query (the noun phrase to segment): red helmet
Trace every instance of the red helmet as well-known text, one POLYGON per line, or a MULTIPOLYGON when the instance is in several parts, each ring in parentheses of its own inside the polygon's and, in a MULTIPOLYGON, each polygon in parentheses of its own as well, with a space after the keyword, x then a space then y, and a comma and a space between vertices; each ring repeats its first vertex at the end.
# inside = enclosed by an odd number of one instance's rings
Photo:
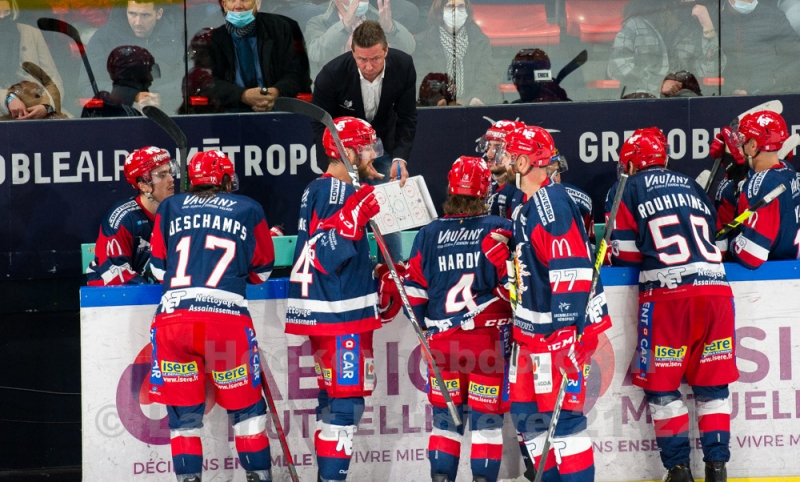
POLYGON ((530 159, 533 167, 546 167, 551 163, 556 151, 552 137, 545 129, 537 126, 526 126, 513 131, 506 135, 504 150, 511 154, 522 155, 527 155, 530 159))
POLYGON ((456 194, 484 198, 488 192, 491 174, 488 167, 483 159, 476 157, 460 156, 453 164, 448 174, 449 190, 450 195, 456 194))
MULTIPOLYGON (((345 116, 337 118, 333 121, 343 146, 347 148, 354 148, 357 152, 359 147, 376 144, 377 138, 374 128, 368 122, 354 117, 345 116)), ((325 128, 322 141, 327 156, 333 159, 341 159, 341 156, 337 148, 329 129, 325 128)))
POLYGON ((488 129, 484 137, 488 141, 497 141, 504 142, 507 135, 515 130, 525 127, 525 123, 518 121, 501 120, 498 121, 488 129))
POLYGON ((233 182, 235 174, 233 162, 222 152, 218 150, 210 150, 212 151, 199 152, 193 157, 188 166, 188 175, 192 186, 205 185, 212 185, 217 186, 221 185, 225 174, 229 176, 233 182))
POLYGON ((783 143, 789 136, 787 127, 785 122, 781 115, 771 111, 760 111, 744 116, 740 121, 737 129, 744 144, 751 139, 756 139, 758 145, 758 149, 764 151, 778 151, 782 147, 783 143))
POLYGON ((637 129, 632 135, 625 140, 619 154, 619 162, 623 171, 627 173, 629 162, 633 162, 636 169, 640 170, 650 166, 657 165, 666 166, 669 152, 666 137, 660 129, 656 127, 637 129))
POLYGON ((131 152, 126 158, 124 165, 124 174, 128 182, 135 187, 138 187, 137 178, 142 177, 147 183, 151 182, 151 171, 171 161, 170 153, 163 149, 152 146, 147 146, 131 152))

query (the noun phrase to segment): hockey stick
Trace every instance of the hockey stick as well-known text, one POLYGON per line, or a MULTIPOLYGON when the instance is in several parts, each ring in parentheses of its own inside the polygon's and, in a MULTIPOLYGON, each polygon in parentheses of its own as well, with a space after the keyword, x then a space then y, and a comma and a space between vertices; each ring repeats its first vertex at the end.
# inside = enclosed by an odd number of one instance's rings
POLYGON ((180 159, 180 165, 182 180, 182 192, 188 191, 188 172, 187 174, 188 164, 187 154, 188 148, 188 140, 186 136, 180 128, 168 115, 158 108, 154 106, 145 106, 142 110, 145 115, 156 123, 171 137, 176 144, 178 148, 180 159))
POLYGON ((267 402, 270 413, 271 413, 274 426, 278 434, 283 453, 287 461, 286 465, 289 470, 292 482, 299 482, 298 476, 284 431, 270 390, 264 366, 266 364, 262 349, 259 347, 261 383, 265 398, 267 402))
MULTIPOLYGON (((600 276, 600 270, 609 244, 618 210, 621 203, 621 198, 628 179, 628 174, 622 174, 619 181, 609 217, 606 223, 606 227, 604 235, 598 247, 595 261, 593 268, 592 278, 585 313, 589 312, 591 304, 600 276)), ((567 377, 563 368, 560 369, 562 379, 551 419, 548 428, 546 437, 544 442, 542 455, 539 464, 534 482, 541 482, 547 457, 550 450, 557 422, 560 416, 561 408, 565 395, 567 383, 567 377)))
MULTIPOLYGON (((455 405, 452 399, 420 325, 414 313, 407 295, 396 269, 390 253, 375 221, 369 220, 377 244, 384 257, 392 278, 397 288, 411 323, 419 340, 422 351, 429 362, 436 382, 439 386, 451 416, 456 424, 460 426, 462 422, 455 405)), ((311 103, 292 98, 280 97, 275 100, 273 111, 278 111, 298 114, 306 116, 325 125, 330 132, 350 176, 356 189, 360 188, 357 172, 348 160, 347 152, 340 139, 330 114, 323 109, 311 103)))
POLYGON ((779 159, 783 159, 800 144, 800 134, 793 134, 784 142, 781 148, 778 152, 779 159))
MULTIPOLYGON (((737 116, 731 124, 737 123, 745 116, 752 113, 766 110, 781 114, 783 110, 783 106, 781 100, 771 100, 751 108, 737 116)), ((704 187, 704 191, 708 193, 721 164, 722 157, 716 159, 713 165, 704 187)))
POLYGON ((586 63, 588 55, 586 50, 582 50, 573 60, 562 68, 557 75, 554 82, 558 84, 568 75, 586 63))
POLYGON ((67 35, 76 43, 82 58, 95 97, 97 97, 99 92, 92 70, 85 52, 85 48, 79 33, 75 27, 64 21, 52 18, 38 18, 37 25, 40 30, 47 31, 58 32, 67 35))
POLYGON ((732 221, 724 226, 721 230, 716 233, 715 239, 720 239, 738 227, 751 216, 754 212, 763 207, 771 202, 786 190, 785 184, 781 184, 768 193, 760 200, 740 214, 732 221))

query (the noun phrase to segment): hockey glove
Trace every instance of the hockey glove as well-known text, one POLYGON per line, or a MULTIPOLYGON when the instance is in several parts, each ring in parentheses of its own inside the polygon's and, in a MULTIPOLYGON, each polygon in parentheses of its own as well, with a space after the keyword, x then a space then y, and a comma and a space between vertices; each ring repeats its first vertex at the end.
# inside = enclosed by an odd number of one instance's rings
POLYGON ((582 371, 585 362, 588 360, 591 346, 578 340, 576 333, 575 327, 567 327, 556 331, 547 338, 541 337, 539 342, 533 345, 540 345, 537 350, 546 351, 551 353, 554 366, 557 369, 564 369, 570 378, 574 379, 576 375, 582 371))
POLYGON ((723 161, 731 162, 729 159, 725 159, 726 149, 736 164, 745 164, 744 160, 738 146, 735 145, 733 139, 733 134, 731 128, 726 126, 722 128, 720 132, 715 137, 710 146, 710 156, 715 159, 723 158, 723 161))
POLYGON ((346 200, 343 206, 335 216, 331 220, 334 224, 335 228, 340 236, 353 241, 358 241, 363 237, 364 231, 363 227, 368 224, 370 219, 380 212, 380 207, 374 195, 374 188, 368 185, 364 185, 346 200))
POLYGON ((285 232, 282 225, 275 225, 277 226, 272 226, 270 229, 270 236, 273 237, 277 237, 284 236, 285 232))
MULTIPOLYGON (((401 296, 388 268, 386 264, 380 264, 376 269, 379 280, 379 292, 378 290, 379 299, 378 308, 381 320, 384 324, 393 321, 401 309, 403 305, 401 296)), ((403 280, 407 272, 406 266, 401 263, 396 263, 395 268, 399 277, 403 280)))
POLYGON ((511 232, 507 230, 498 228, 491 231, 483 239, 481 245, 482 250, 487 258, 497 269, 498 274, 501 278, 507 275, 508 270, 507 263, 510 257, 510 251, 507 244, 512 236, 511 232))

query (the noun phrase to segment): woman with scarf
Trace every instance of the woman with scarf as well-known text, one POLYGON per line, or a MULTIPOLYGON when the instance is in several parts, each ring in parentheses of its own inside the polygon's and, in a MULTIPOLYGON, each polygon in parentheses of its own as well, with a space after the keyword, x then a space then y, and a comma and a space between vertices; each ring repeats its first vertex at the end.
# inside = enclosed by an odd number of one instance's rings
POLYGON ((496 86, 499 76, 493 67, 491 46, 488 38, 475 23, 469 0, 434 0, 428 15, 429 28, 416 37, 417 47, 413 58, 421 80, 428 72, 445 72, 450 80, 449 90, 455 102, 462 105, 477 105, 498 103, 500 99, 496 86))
POLYGON ((37 81, 22 68, 23 62, 32 62, 41 68, 52 80, 59 92, 63 94, 63 83, 49 50, 40 31, 31 26, 17 22, 19 15, 19 9, 16 0, 0 0, 0 60, 0 92, 4 98, 0 105, 0 116, 9 114, 13 120, 42 119, 55 110, 56 99, 51 99, 47 102, 36 106, 27 107, 11 87, 23 80, 37 81))

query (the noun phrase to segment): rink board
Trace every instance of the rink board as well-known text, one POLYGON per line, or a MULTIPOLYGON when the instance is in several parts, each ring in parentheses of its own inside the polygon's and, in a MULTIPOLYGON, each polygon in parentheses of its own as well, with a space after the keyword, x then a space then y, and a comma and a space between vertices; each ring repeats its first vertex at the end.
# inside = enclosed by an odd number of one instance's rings
MULTIPOLYGON (((161 292, 158 286, 81 289, 83 472, 84 481, 126 480, 173 481, 165 408, 148 400, 146 382, 150 363, 149 325, 161 292)), ((800 328, 797 324, 800 292, 800 263, 774 262, 753 273, 734 266, 727 266, 736 298, 737 354, 741 380, 731 385, 733 413, 729 477, 744 480, 787 480, 800 473, 797 455, 800 444, 800 391, 792 361, 799 356, 800 328)), ((635 318, 637 296, 633 270, 604 269, 603 275, 613 326, 605 335, 596 354, 589 383, 589 427, 594 444, 598 481, 653 480, 663 474, 643 393, 631 385, 628 369, 636 343, 635 318)), ((356 435, 349 481, 429 481, 426 453, 430 416, 423 390, 424 372, 412 327, 402 316, 375 334, 375 363, 378 381, 356 435)), ((286 282, 283 278, 249 290, 251 312, 273 381, 272 388, 301 480, 316 480, 313 443, 316 384, 309 345, 301 337, 283 335, 286 282)), ((244 481, 244 472, 237 464, 232 434, 223 410, 209 401, 204 431, 205 481, 244 481)), ((520 476, 520 459, 512 428, 507 423, 501 479, 520 476)), ((695 427, 692 433, 694 475, 702 477, 702 457, 695 427)), ((468 480, 468 444, 463 444, 459 482, 468 480)), ((270 426, 273 462, 283 466, 278 438, 270 426)), ((275 467, 276 480, 284 480, 285 470, 275 467)), ((689 400, 690 413, 694 421, 694 405, 689 400)))

